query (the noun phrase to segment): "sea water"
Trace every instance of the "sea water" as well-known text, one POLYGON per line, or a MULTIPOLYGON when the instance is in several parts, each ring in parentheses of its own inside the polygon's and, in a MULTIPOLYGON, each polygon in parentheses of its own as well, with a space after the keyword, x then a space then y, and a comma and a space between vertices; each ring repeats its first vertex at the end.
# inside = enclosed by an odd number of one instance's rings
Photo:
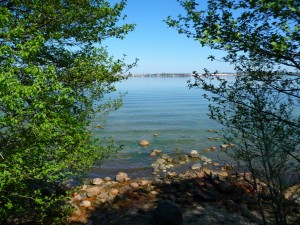
MULTIPOLYGON (((95 129, 95 137, 112 137, 118 144, 123 145, 123 149, 103 162, 102 166, 94 168, 89 174, 88 177, 101 177, 109 175, 112 176, 120 171, 126 172, 132 177, 150 177, 152 172, 151 165, 156 158, 150 156, 152 149, 159 149, 172 157, 176 157, 181 154, 186 154, 193 150, 203 151, 201 150, 222 144, 220 141, 213 141, 207 138, 212 137, 217 138, 219 134, 208 132, 208 130, 219 130, 221 127, 218 123, 210 119, 208 113, 208 106, 209 102, 203 97, 204 91, 200 89, 190 89, 186 82, 193 77, 131 77, 126 80, 116 85, 117 92, 110 95, 114 99, 118 93, 127 93, 123 98, 123 105, 117 110, 110 113, 105 123, 101 124, 105 129, 95 129), (144 139, 150 142, 149 147, 143 147, 138 144, 144 139), (153 137, 155 133, 158 137, 153 137)), ((209 152, 205 155, 217 161, 222 162, 224 155, 213 152, 209 152)), ((100 118, 96 117, 94 124, 100 123, 100 118)))

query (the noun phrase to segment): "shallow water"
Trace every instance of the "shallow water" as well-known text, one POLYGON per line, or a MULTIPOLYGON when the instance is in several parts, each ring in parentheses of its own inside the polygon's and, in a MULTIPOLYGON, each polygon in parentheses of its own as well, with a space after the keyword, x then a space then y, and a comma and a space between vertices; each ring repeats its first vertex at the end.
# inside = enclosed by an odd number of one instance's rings
MULTIPOLYGON (((132 77, 117 85, 118 92, 127 93, 123 100, 123 104, 121 108, 116 111, 110 113, 104 126, 104 129, 95 129, 95 135, 101 137, 106 136, 110 136, 118 143, 123 145, 124 149, 110 158, 104 161, 101 167, 95 168, 89 173, 88 177, 101 177, 109 175, 113 176, 119 171, 127 172, 132 177, 151 177, 151 169, 150 165, 155 159, 149 155, 153 149, 162 149, 164 153, 174 156, 183 153, 187 153, 194 149, 201 151, 212 146, 219 146, 222 142, 208 140, 208 137, 218 137, 218 134, 207 132, 208 129, 219 130, 221 126, 208 118, 208 102, 202 95, 204 90, 198 89, 189 89, 186 81, 192 77, 132 77), (150 141, 149 147, 140 147, 139 142, 143 139, 150 141), (158 137, 154 137, 153 134, 158 134, 158 137)), ((222 155, 212 152, 205 155, 217 161, 222 161, 222 155)), ((101 117, 96 117, 94 125, 101 123, 101 117)), ((117 97, 116 92, 110 96, 117 97)))

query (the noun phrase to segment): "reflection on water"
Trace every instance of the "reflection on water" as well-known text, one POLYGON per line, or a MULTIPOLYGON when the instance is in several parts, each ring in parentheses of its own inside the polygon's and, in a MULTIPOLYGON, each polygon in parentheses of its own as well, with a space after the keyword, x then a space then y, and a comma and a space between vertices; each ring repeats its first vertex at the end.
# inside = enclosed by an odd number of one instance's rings
MULTIPOLYGON (((110 136, 119 143, 125 145, 123 150, 104 162, 100 168, 96 168, 91 171, 89 177, 113 175, 120 171, 128 172, 132 176, 150 176, 151 172, 150 166, 153 160, 149 153, 154 149, 161 149, 166 153, 171 155, 190 152, 191 149, 201 150, 213 146, 218 146, 222 142, 215 142, 208 140, 208 137, 218 135, 207 132, 208 129, 220 129, 220 125, 208 118, 208 101, 202 97, 203 90, 197 89, 189 89, 187 86, 188 77, 178 77, 164 78, 160 77, 150 78, 141 77, 135 78, 133 77, 117 85, 118 92, 128 92, 123 101, 123 106, 118 110, 111 113, 104 125, 105 129, 95 129, 95 135, 101 137, 106 136, 110 136), (143 139, 149 140, 150 144, 147 148, 139 146, 139 141, 143 139), (154 137, 153 134, 158 134, 158 137, 154 137)), ((214 158, 219 156, 215 153, 208 153, 207 156, 214 158)), ((95 124, 99 124, 100 118, 95 119, 95 124)), ((116 93, 111 95, 113 97, 119 96, 116 93)))

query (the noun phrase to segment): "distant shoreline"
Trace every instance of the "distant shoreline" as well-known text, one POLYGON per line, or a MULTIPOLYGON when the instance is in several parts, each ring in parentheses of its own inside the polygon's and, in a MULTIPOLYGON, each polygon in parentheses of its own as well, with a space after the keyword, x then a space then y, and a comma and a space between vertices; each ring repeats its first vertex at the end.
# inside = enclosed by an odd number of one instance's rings
MULTIPOLYGON (((190 77, 195 76, 191 73, 159 73, 157 74, 133 74, 125 75, 128 77, 190 77)), ((218 73, 213 75, 220 76, 232 76, 237 75, 234 73, 218 73)), ((203 74, 198 74, 201 75, 203 74)))

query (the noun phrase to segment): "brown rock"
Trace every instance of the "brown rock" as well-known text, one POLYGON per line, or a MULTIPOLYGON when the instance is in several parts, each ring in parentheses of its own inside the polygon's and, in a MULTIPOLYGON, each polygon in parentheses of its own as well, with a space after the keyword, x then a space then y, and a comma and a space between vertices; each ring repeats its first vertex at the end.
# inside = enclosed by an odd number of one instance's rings
POLYGON ((122 183, 122 182, 130 180, 130 179, 127 174, 123 172, 119 172, 116 176, 116 181, 122 183))
POLYGON ((102 188, 98 187, 90 187, 92 188, 88 188, 85 190, 88 197, 97 197, 95 196, 99 195, 102 190, 102 188))
POLYGON ((71 213, 71 217, 78 217, 82 215, 82 212, 79 207, 75 206, 74 205, 74 209, 71 213))
POLYGON ((139 186, 139 184, 135 182, 133 182, 129 185, 133 188, 138 188, 139 186))
POLYGON ((145 140, 141 140, 143 141, 140 141, 140 145, 144 147, 145 147, 149 145, 149 142, 145 140))
POLYGON ((92 181, 93 186, 94 185, 98 185, 102 183, 104 181, 100 178, 94 178, 92 181))
POLYGON ((86 208, 91 207, 91 203, 92 202, 85 200, 81 202, 80 202, 79 206, 84 207, 86 208))

